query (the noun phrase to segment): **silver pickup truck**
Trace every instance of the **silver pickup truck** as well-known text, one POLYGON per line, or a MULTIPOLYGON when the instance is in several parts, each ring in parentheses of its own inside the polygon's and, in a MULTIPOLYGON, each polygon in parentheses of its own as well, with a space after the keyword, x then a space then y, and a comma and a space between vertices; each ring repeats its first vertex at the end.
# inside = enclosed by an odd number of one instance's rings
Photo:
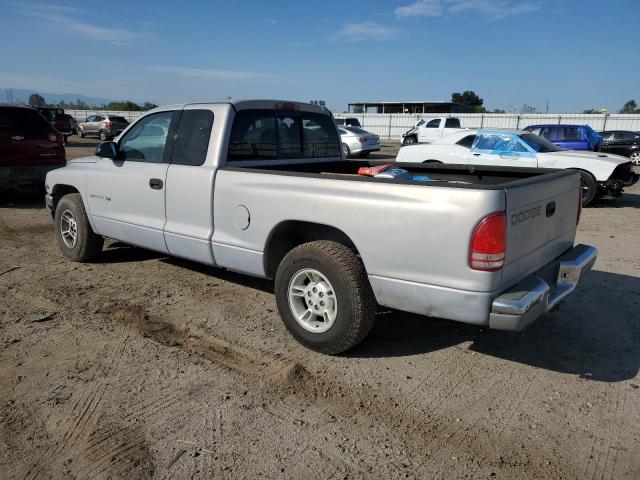
POLYGON ((309 348, 329 354, 341 353, 359 343, 371 329, 378 305, 420 314, 506 330, 518 330, 550 310, 575 289, 582 273, 593 265, 597 253, 594 247, 573 244, 580 211, 579 176, 577 172, 462 165, 403 164, 413 177, 397 179, 358 175, 358 168, 376 166, 382 162, 345 161, 332 115, 320 107, 301 103, 257 100, 168 106, 153 110, 131 125, 114 141, 99 145, 94 156, 73 160, 65 167, 50 172, 46 179, 46 204, 55 221, 55 236, 62 253, 73 261, 88 262, 100 254, 105 237, 209 265, 275 279, 275 294, 282 321, 294 337, 309 348))

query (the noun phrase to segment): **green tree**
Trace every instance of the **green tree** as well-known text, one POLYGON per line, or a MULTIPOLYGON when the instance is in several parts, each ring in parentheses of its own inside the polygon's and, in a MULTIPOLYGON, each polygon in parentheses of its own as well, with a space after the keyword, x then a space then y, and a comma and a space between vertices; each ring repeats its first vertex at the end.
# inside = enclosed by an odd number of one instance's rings
POLYGON ((592 108, 591 109, 587 109, 582 112, 584 114, 596 114, 601 113, 600 111, 592 108))
POLYGON ((639 109, 635 101, 636 100, 628 100, 619 111, 619 113, 623 114, 627 114, 640 113, 640 107, 639 109))
POLYGON ((451 94, 451 102, 453 103, 475 107, 483 107, 483 99, 478 96, 473 90, 468 90, 461 93, 455 92, 451 94))
POLYGON ((497 113, 502 114, 506 113, 504 109, 495 109, 490 112, 492 113, 497 113))
POLYGON ((28 100, 28 104, 33 107, 44 107, 46 106, 46 102, 44 98, 40 95, 36 93, 34 93, 29 96, 28 100))

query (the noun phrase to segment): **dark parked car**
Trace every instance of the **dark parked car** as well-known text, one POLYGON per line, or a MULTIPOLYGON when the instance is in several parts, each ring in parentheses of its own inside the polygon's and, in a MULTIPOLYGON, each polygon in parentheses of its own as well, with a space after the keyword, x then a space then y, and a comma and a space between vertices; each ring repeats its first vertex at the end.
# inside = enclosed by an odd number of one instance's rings
POLYGON ((619 155, 629 157, 633 164, 640 167, 640 132, 627 131, 621 130, 599 132, 603 139, 602 151, 605 152, 619 155))
POLYGON ((31 107, 0 104, 0 187, 15 186, 39 186, 44 184, 44 180, 47 172, 66 165, 66 158, 63 135, 51 125, 39 111, 31 107))
POLYGON ((65 142, 67 138, 75 133, 70 120, 71 116, 66 114, 62 108, 40 107, 37 109, 50 123, 54 127, 64 135, 65 142))
POLYGON ((583 150, 600 151, 602 144, 602 137, 588 125, 566 125, 551 124, 547 125, 530 125, 523 130, 531 132, 544 138, 562 148, 573 150, 583 150))

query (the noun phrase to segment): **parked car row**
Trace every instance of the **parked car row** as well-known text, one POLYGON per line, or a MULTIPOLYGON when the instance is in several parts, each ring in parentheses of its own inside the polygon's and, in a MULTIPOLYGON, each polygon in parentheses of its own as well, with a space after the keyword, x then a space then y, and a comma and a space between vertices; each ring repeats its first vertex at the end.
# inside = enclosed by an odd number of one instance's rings
POLYGON ((597 152, 566 150, 527 130, 518 131, 508 130, 462 130, 429 143, 405 146, 400 149, 396 161, 400 163, 405 162, 417 163, 483 165, 553 169, 577 169, 580 173, 583 205, 588 205, 597 197, 615 197, 620 195, 625 187, 631 186, 637 182, 639 175, 633 172, 631 162, 625 157, 597 152))

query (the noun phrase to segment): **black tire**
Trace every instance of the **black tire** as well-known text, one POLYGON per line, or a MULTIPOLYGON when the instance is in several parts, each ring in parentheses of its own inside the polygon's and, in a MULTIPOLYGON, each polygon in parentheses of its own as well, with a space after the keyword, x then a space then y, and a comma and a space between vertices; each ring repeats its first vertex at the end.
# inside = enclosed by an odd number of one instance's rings
POLYGON ((408 136, 410 137, 406 137, 403 142, 403 145, 412 145, 417 143, 417 138, 413 136, 408 136))
POLYGON ((347 144, 343 143, 342 145, 345 159, 351 157, 351 154, 349 146, 347 144))
POLYGON ((352 348, 364 339, 373 326, 377 304, 366 274, 364 266, 358 256, 345 246, 334 241, 314 241, 297 246, 285 256, 278 268, 275 281, 275 294, 279 311, 285 326, 296 340, 311 350, 332 355, 344 352, 352 348), (289 303, 289 287, 295 276, 303 269, 313 269, 325 276, 333 288, 337 301, 337 313, 333 325, 324 333, 314 333, 303 328, 295 318, 289 303))
POLYGON ((582 193, 582 206, 585 207, 593 202, 597 195, 597 184, 595 179, 591 173, 583 171, 580 171, 580 186, 582 193))
POLYGON ((100 130, 99 135, 99 139, 102 141, 107 141, 111 138, 109 134, 104 130, 100 130))
POLYGON ((78 128, 77 132, 77 136, 80 138, 84 138, 85 135, 82 129, 78 128))
POLYGON ((55 234, 58 245, 62 253, 68 258, 73 261, 80 262, 90 262, 98 256, 102 249, 104 242, 104 238, 94 233, 89 223, 80 193, 74 193, 63 196, 57 204, 55 214, 55 234), (68 229, 68 215, 70 213, 75 223, 76 239, 73 243, 68 239, 64 239, 62 231, 68 229))

